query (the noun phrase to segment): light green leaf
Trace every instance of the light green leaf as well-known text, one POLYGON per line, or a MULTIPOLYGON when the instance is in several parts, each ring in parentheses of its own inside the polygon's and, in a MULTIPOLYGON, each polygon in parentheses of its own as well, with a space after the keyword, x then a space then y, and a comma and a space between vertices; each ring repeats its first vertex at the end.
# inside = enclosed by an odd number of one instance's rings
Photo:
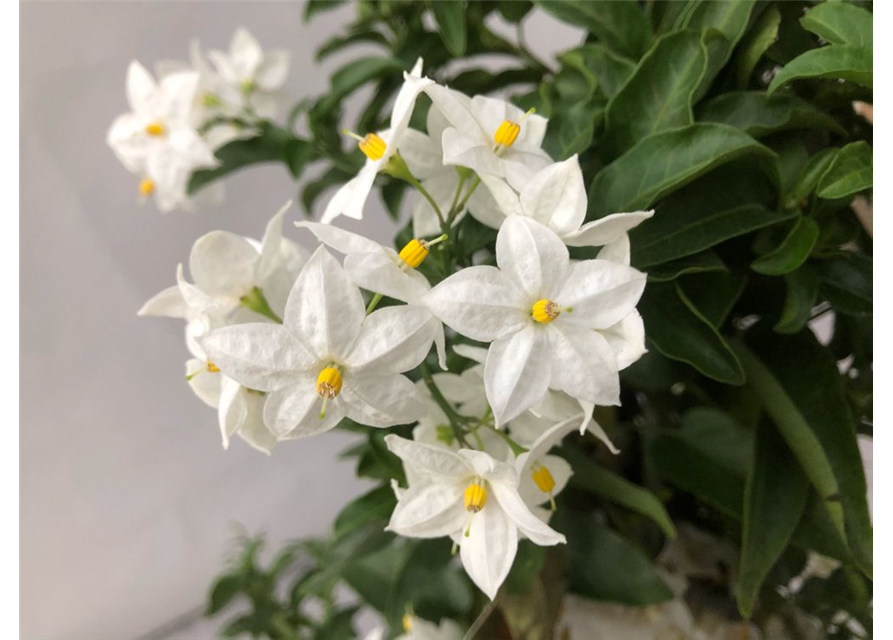
POLYGON ((675 528, 663 505, 654 494, 601 466, 576 449, 565 447, 555 451, 572 465, 575 474, 571 477, 571 484, 598 496, 626 507, 654 521, 668 538, 675 538, 676 534, 675 528))
POLYGON ((777 333, 786 334, 796 333, 805 327, 811 316, 812 309, 815 304, 818 291, 818 280, 813 270, 807 265, 803 265, 799 269, 785 275, 786 295, 781 317, 773 328, 777 333))
POLYGON ((871 188, 873 183, 873 151, 866 141, 859 141, 844 146, 836 155, 830 166, 822 176, 818 183, 816 191, 819 196, 826 199, 833 199, 846 197, 871 188))
POLYGON ((756 138, 783 131, 794 129, 825 129, 842 135, 845 131, 828 115, 814 107, 809 103, 796 97, 779 95, 771 96, 759 91, 725 93, 706 103, 698 111, 698 121, 721 123, 738 128, 756 138))
POLYGON ((647 273, 649 282, 666 282, 674 280, 682 275, 706 273, 724 273, 728 271, 726 266, 722 261, 713 251, 709 250, 671 261, 649 268, 647 273))
POLYGON ((431 5, 438 27, 440 37, 450 54, 459 58, 465 54, 467 42, 467 35, 465 11, 465 5, 463 0, 434 0, 431 5))
POLYGON ((623 56, 636 60, 648 49, 653 37, 647 17, 636 2, 594 2, 587 0, 536 0, 535 4, 558 19, 574 26, 587 29, 608 47, 623 56))
POLYGON ((613 213, 643 209, 709 171, 743 156, 753 156, 755 165, 761 167, 774 182, 778 184, 778 173, 773 152, 738 130, 724 125, 701 123, 655 134, 642 140, 631 149, 600 171, 591 183, 589 191, 589 218, 597 218, 613 213))
POLYGON ((757 64, 768 49, 778 39, 778 31, 781 20, 781 15, 777 7, 773 5, 763 11, 740 46, 736 69, 737 85, 740 89, 746 87, 751 76, 757 64))
POLYGON ((639 304, 639 309, 644 321, 648 339, 664 356, 689 364, 706 376, 728 384, 743 384, 745 377, 740 364, 723 337, 687 300, 678 285, 666 284, 649 284, 639 304))
POLYGON ((763 582, 787 546, 800 521, 807 501, 809 485, 807 478, 796 464, 788 447, 772 425, 763 421, 758 425, 754 438, 753 462, 750 468, 745 489, 741 552, 736 592, 739 610, 745 618, 749 618, 763 582))
POLYGON ((780 244, 770 252, 760 257, 751 263, 751 269, 759 273, 776 276, 786 274, 795 270, 803 264, 809 256, 819 236, 819 226, 811 219, 801 215, 789 232, 780 244))
POLYGON ((808 51, 788 63, 773 79, 768 89, 770 95, 782 86, 794 80, 823 78, 848 80, 872 89, 873 58, 871 49, 856 47, 849 45, 832 45, 808 51))
POLYGON ((800 20, 801 25, 824 40, 832 44, 852 45, 858 47, 872 48, 873 43, 873 17, 871 12, 847 2, 824 2, 810 9, 800 20))

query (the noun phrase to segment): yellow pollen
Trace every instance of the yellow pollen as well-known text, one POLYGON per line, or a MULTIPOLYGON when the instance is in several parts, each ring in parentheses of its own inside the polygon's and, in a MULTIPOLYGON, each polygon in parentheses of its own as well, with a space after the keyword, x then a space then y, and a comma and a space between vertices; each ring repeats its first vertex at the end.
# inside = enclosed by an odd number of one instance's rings
POLYGON ((474 481, 466 489, 464 495, 464 502, 466 510, 471 513, 476 513, 482 510, 486 504, 487 496, 487 491, 479 481, 474 481))
POLYGON ((558 304, 547 299, 541 299, 532 305, 532 316, 535 321, 542 323, 548 323, 552 321, 560 315, 561 310, 558 304))
POLYGON ((155 185, 154 181, 149 178, 144 178, 139 184, 138 188, 139 192, 143 197, 147 197, 151 195, 155 190, 155 185))
POLYGON ((321 371, 318 377, 316 387, 318 395, 325 400, 329 400, 335 398, 340 392, 343 382, 340 372, 336 368, 328 367, 321 371))
POLYGON ((207 371, 211 373, 216 373, 220 371, 220 369, 209 359, 206 363, 207 371))
POLYGON ((385 142, 375 133, 369 133, 358 142, 359 149, 370 159, 374 161, 380 160, 384 156, 387 146, 385 142))
POLYGON ((497 129, 494 135, 494 140, 497 145, 508 147, 512 146, 516 140, 520 132, 520 124, 508 120, 504 120, 497 129))
POLYGON ((151 123, 147 124, 145 128, 145 132, 150 136, 162 136, 166 133, 166 129, 162 123, 156 121, 151 123))
POLYGON ((406 613, 402 618, 402 625, 405 633, 410 633, 412 629, 413 625, 413 615, 410 613, 406 613))
POLYGON ((410 268, 418 268, 429 254, 428 244, 425 240, 413 239, 403 247, 399 254, 399 258, 405 262, 410 268))
POLYGON ((535 465, 532 470, 532 478, 539 489, 545 493, 551 493, 554 489, 555 485, 555 481, 547 467, 540 465, 535 465))

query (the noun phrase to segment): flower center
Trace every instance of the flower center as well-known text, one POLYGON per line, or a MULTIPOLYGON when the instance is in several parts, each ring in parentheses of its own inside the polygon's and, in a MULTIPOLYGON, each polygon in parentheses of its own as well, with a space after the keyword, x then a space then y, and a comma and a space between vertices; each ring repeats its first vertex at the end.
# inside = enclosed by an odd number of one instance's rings
POLYGON ((413 614, 406 612, 402 618, 402 626, 405 633, 411 633, 413 626, 413 614))
POLYGON ((356 140, 359 148, 368 158, 374 161, 380 160, 384 155, 388 146, 376 133, 369 133, 365 136, 361 136, 345 128, 341 131, 346 135, 356 140))
POLYGON ((466 489, 464 495, 464 502, 466 510, 472 514, 480 512, 485 506, 487 498, 487 492, 480 479, 475 479, 466 489))
POLYGON ((206 363, 206 367, 208 372, 212 373, 216 373, 220 372, 220 370, 209 358, 206 363))
POLYGON ((556 485, 554 478, 546 466, 536 464, 532 467, 531 476, 535 484, 544 493, 548 493, 552 511, 556 511, 556 504, 552 493, 556 485))
POLYGON ((145 178, 139 182, 138 190, 141 196, 146 197, 150 196, 155 190, 155 184, 153 180, 149 178, 145 178))
POLYGON ((508 120, 504 120, 497 129, 494 135, 494 140, 497 145, 507 147, 511 147, 516 140, 520 132, 520 124, 508 120))
POLYGON ((157 137, 163 136, 166 132, 166 127, 160 122, 156 121, 146 125, 145 130, 146 134, 150 136, 157 137))
POLYGON ((418 268, 428 255, 430 247, 445 240, 448 236, 444 234, 433 240, 429 241, 422 239, 414 239, 405 245, 398 254, 400 259, 410 268, 418 268))
POLYGON ((561 312, 560 306, 556 303, 547 299, 542 299, 533 304, 531 313, 534 320, 540 323, 549 323, 559 316, 561 312))
POLYGON ((316 386, 317 394, 325 400, 330 400, 336 397, 340 393, 343 382, 342 377, 338 369, 331 367, 327 367, 322 370, 318 376, 316 386))

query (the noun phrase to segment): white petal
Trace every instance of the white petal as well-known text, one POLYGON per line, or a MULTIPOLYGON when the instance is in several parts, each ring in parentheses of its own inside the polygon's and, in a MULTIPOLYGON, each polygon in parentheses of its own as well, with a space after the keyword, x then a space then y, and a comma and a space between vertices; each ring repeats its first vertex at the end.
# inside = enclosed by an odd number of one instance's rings
POLYGON ((410 303, 419 303, 421 299, 431 288, 425 276, 414 269, 401 269, 398 263, 399 258, 395 252, 380 246, 373 252, 348 254, 344 262, 344 267, 355 285, 367 290, 382 294, 395 299, 410 303))
POLYGON ((210 314, 216 317, 224 317, 240 304, 237 297, 212 296, 185 280, 183 273, 183 267, 180 263, 177 268, 176 277, 180 293, 191 314, 210 314))
POLYGON ((488 143, 477 137, 455 128, 447 128, 442 135, 443 159, 445 164, 461 166, 470 168, 480 174, 492 174, 500 177, 504 175, 504 169, 499 157, 495 155, 488 143))
POLYGON ((567 484, 573 471, 568 462, 559 456, 545 455, 540 457, 535 461, 539 465, 546 468, 554 481, 555 485, 550 493, 543 492, 536 484, 532 476, 531 463, 527 465, 525 472, 521 474, 518 492, 526 505, 532 507, 549 502, 551 498, 559 494, 567 484))
POLYGON ((241 394, 248 408, 247 417, 239 430, 238 435, 253 448, 266 454, 270 455, 278 441, 276 437, 269 429, 264 422, 263 415, 266 400, 265 396, 244 389, 241 394))
POLYGON ((460 555, 464 568, 471 579, 491 600, 495 599, 498 591, 508 574, 517 552, 518 538, 517 528, 504 512, 496 500, 492 500, 479 512, 472 517, 468 535, 460 538, 460 555))
POLYGON ((472 361, 482 364, 486 362, 487 353, 487 349, 466 344, 457 344, 453 347, 453 351, 457 354, 472 361))
POLYGON ((179 286, 175 285, 163 290, 148 300, 138 312, 138 316, 153 316, 177 318, 184 318, 188 316, 189 309, 181 294, 179 286))
MULTIPOLYGON (((426 198, 422 197, 419 192, 414 191, 409 194, 409 206, 413 223, 413 233, 415 238, 423 238, 437 235, 441 233, 441 226, 435 211, 426 198)), ((459 178, 454 168, 449 167, 445 172, 442 168, 440 173, 422 181, 422 185, 440 208, 442 212, 448 211, 452 204, 454 194, 459 183, 459 178)), ((464 217, 464 213, 457 216, 454 226, 464 217)), ((440 155, 437 162, 441 161, 440 155)))
POLYGON ((492 139, 499 126, 506 120, 521 124, 523 132, 525 122, 521 122, 524 112, 518 107, 500 99, 479 95, 475 95, 471 101, 471 110, 488 139, 492 139))
POLYGON ((584 400, 602 406, 619 405, 619 381, 616 359, 607 341, 595 331, 564 326, 554 322, 548 325, 549 363, 551 367, 551 388, 560 390, 579 400, 584 400))
POLYGON ((531 182, 521 191, 520 200, 525 214, 544 224, 560 235, 577 230, 585 218, 587 206, 587 195, 577 154, 567 160, 553 164, 538 172, 531 182))
MULTIPOLYGON (((471 101, 468 97, 461 93, 435 84, 427 87, 426 92, 432 100, 433 104, 447 121, 454 127, 471 136, 476 136, 483 140, 487 140, 487 135, 481 128, 474 116, 470 111, 471 101)), ((434 132, 429 129, 429 134, 433 136, 434 132)))
POLYGON ((406 162, 411 172, 418 180, 423 181, 434 176, 445 173, 439 139, 435 142, 427 135, 412 129, 405 129, 398 142, 398 147, 402 157, 406 162))
POLYGON ((255 76, 255 81, 258 87, 267 91, 273 91, 282 87, 286 80, 289 72, 290 60, 290 55, 288 51, 284 50, 276 50, 266 52, 262 63, 255 76))
POLYGON ((149 120, 143 116, 127 113, 116 118, 108 131, 106 140, 119 160, 127 170, 135 174, 143 174, 146 170, 147 158, 152 149, 154 141, 145 135, 145 127, 149 120))
POLYGON ((241 392, 242 387, 237 381, 224 377, 221 389, 220 401, 218 409, 218 416, 224 450, 229 448, 230 439, 239 431, 247 418, 248 408, 241 392))
POLYGON ((263 58, 263 53, 259 43, 247 29, 241 27, 236 30, 230 44, 230 58, 240 80, 252 79, 260 65, 263 58))
POLYGON ((496 246, 496 257, 499 268, 520 289, 527 295, 529 306, 541 298, 553 299, 568 270, 569 262, 568 250, 559 237, 552 231, 535 220, 521 216, 511 216, 503 224, 497 237, 496 246))
POLYGON ((512 465, 497 459, 487 452, 470 449, 460 449, 457 454, 462 459, 473 469, 475 475, 491 482, 501 482, 516 485, 518 479, 516 471, 512 465))
POLYGON ((321 223, 330 223, 341 214, 358 220, 363 219, 363 209, 380 166, 377 162, 368 161, 355 177, 341 187, 330 200, 321 218, 321 223))
POLYGON ((408 126, 418 95, 426 89, 434 84, 433 80, 404 73, 404 83, 395 99, 390 122, 391 137, 389 147, 399 143, 400 138, 408 126))
POLYGON ((648 211, 639 211, 627 213, 618 213, 609 215, 602 218, 585 224, 578 230, 563 236, 565 243, 569 246, 601 246, 611 243, 645 220, 653 216, 654 210, 648 211))
POLYGON ((517 331, 531 323, 521 294, 499 270, 490 266, 477 266, 463 269, 439 283, 422 300, 443 323, 473 340, 490 341, 517 331))
POLYGON ((434 317, 435 323, 434 338, 434 342, 438 360, 438 364, 443 371, 448 369, 447 361, 446 342, 444 325, 434 317))
POLYGON ((550 363, 549 342, 542 327, 528 323, 525 328, 504 338, 498 339, 491 344, 485 366, 485 385, 487 397, 493 410, 497 427, 505 424, 538 402, 549 387, 550 379, 550 363))
POLYGON ((350 367, 351 371, 379 369, 391 372, 401 373, 418 366, 430 350, 436 326, 438 322, 425 307, 405 305, 382 308, 372 313, 364 321, 352 352, 347 357, 344 363, 350 367))
POLYGON ((132 61, 128 67, 126 84, 128 101, 132 110, 137 113, 147 115, 152 115, 147 112, 153 107, 154 94, 157 90, 157 86, 151 74, 138 61, 132 61))
POLYGON ((496 499, 506 514, 525 535, 534 543, 541 546, 549 546, 567 542, 565 536, 555 531, 533 514, 524 503, 515 487, 503 482, 495 482, 490 484, 496 499))
POLYGON ((225 231, 212 231, 198 239, 193 246, 190 256, 189 266, 194 282, 202 291, 213 296, 232 296, 237 298, 250 292, 254 279, 255 270, 261 255, 244 237, 225 231))
POLYGON ((500 156, 503 174, 509 185, 518 192, 523 191, 524 187, 531 183, 538 172, 548 167, 552 163, 552 159, 544 152, 540 150, 533 152, 518 150, 517 144, 511 148, 505 151, 500 156))
POLYGON ((603 246, 596 256, 598 259, 610 261, 629 266, 631 258, 630 240, 628 234, 624 234, 619 238, 603 246))
POLYGON ((524 215, 524 210, 519 196, 504 179, 492 175, 482 174, 480 177, 482 182, 488 189, 500 212, 503 216, 516 215, 524 215))
POLYGON ((423 481, 403 491, 395 508, 386 529, 406 537, 423 538, 434 538, 447 536, 461 529, 466 518, 463 499, 463 486, 454 482, 423 481))
POLYGON ((598 329, 608 328, 621 320, 633 310, 642 294, 646 283, 646 275, 630 267, 608 261, 595 259, 577 262, 571 265, 564 282, 555 300, 563 307, 571 307, 573 312, 564 312, 557 319, 563 323, 583 328, 598 329))
POLYGON ((345 415, 338 402, 328 401, 325 418, 320 418, 322 400, 316 391, 316 381, 313 375, 305 374, 290 385, 268 395, 264 409, 264 422, 273 434, 281 438, 295 439, 317 434, 332 428, 345 415))
POLYGON ((169 127, 172 123, 191 124, 192 115, 195 108, 197 94, 200 82, 200 77, 198 73, 192 71, 169 74, 160 81, 160 90, 161 100, 159 106, 159 116, 164 118, 169 127))
POLYGON ((206 362, 199 359, 189 359, 186 364, 186 375, 188 379, 188 384, 198 398, 212 408, 217 408, 219 404, 220 400, 222 382, 224 377, 219 373, 213 373, 208 371, 206 362))
POLYGON ((425 414, 425 404, 415 385, 405 376, 378 370, 373 372, 350 372, 345 378, 340 398, 347 416, 359 423, 375 427, 387 427, 415 422, 425 414))
POLYGON ((289 328, 320 357, 330 357, 339 361, 350 352, 365 316, 365 306, 359 290, 351 283, 347 273, 324 247, 320 247, 313 254, 297 278, 288 299, 284 319, 285 326, 289 328))
POLYGON ((553 447, 560 443, 565 436, 577 430, 579 421, 578 417, 574 416, 551 426, 540 435, 529 448, 527 452, 520 454, 516 460, 516 465, 519 475, 523 476, 528 473, 531 466, 550 451, 553 447))
POLYGON ((332 225, 308 221, 299 221, 294 224, 299 228, 306 228, 321 242, 342 254, 348 255, 356 253, 376 253, 382 251, 382 245, 359 234, 353 233, 332 225))
POLYGON ((646 353, 644 324, 638 311, 634 310, 618 323, 600 332, 608 342, 615 354, 617 361, 618 369, 622 370, 638 360, 646 353))
POLYGON ((467 211, 477 220, 486 226, 499 230, 505 217, 488 189, 479 187, 475 188, 468 200, 466 207, 467 211))
POLYGON ((279 210, 267 224, 261 246, 260 256, 256 264, 253 278, 255 285, 263 282, 276 271, 284 266, 283 261, 284 256, 282 249, 283 242, 282 225, 285 212, 291 207, 293 202, 289 201, 279 210))
POLYGON ((221 328, 197 340, 210 360, 228 376, 249 388, 261 391, 271 391, 294 384, 296 380, 302 379, 315 360, 304 345, 288 330, 279 325, 263 323, 250 323, 221 328))
POLYGON ((390 433, 384 439, 390 451, 407 463, 411 464, 428 475, 459 480, 465 479, 473 475, 471 468, 456 454, 442 447, 413 441, 390 433))

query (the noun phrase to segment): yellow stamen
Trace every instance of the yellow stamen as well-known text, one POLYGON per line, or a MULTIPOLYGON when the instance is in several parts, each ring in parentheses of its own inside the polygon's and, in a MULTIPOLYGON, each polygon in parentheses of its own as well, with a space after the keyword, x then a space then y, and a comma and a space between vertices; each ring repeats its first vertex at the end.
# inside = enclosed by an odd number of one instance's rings
POLYGON ((211 373, 215 373, 220 372, 220 370, 209 358, 206 363, 207 370, 211 373))
POLYGON ((494 135, 494 140, 497 145, 508 147, 512 146, 516 140, 520 132, 520 124, 508 120, 504 120, 497 129, 494 135))
POLYGON ((559 316, 561 312, 560 306, 556 303, 547 299, 541 299, 532 305, 532 316, 535 321, 542 323, 549 323, 559 316))
POLYGON ((487 498, 487 492, 478 479, 467 486, 464 495, 464 502, 466 510, 472 514, 481 511, 485 506, 487 498))
POLYGON ((402 618, 402 623, 403 629, 405 633, 410 633, 412 629, 413 625, 413 615, 407 611, 402 618))
POLYGON ((533 467, 531 475, 535 483, 540 490, 545 493, 551 493, 554 489, 556 483, 553 477, 547 467, 538 464, 533 467))
POLYGON ((149 178, 144 178, 139 184, 138 189, 141 196, 146 197, 150 196, 155 190, 155 184, 153 180, 149 178))
POLYGON ((165 126, 160 122, 155 121, 146 125, 145 130, 146 134, 157 137, 162 136, 166 133, 165 126))
POLYGON ((318 377, 316 387, 318 395, 322 398, 328 400, 335 398, 340 392, 343 382, 342 377, 338 369, 331 367, 327 367, 321 371, 318 377))
POLYGON ((357 140, 359 149, 370 159, 374 161, 380 160, 384 155, 388 146, 376 133, 370 133, 362 137, 357 134, 344 128, 343 133, 356 140, 357 140))
POLYGON ((417 268, 422 263, 429 253, 428 244, 423 240, 413 239, 403 247, 399 253, 399 258, 411 268, 417 268))

